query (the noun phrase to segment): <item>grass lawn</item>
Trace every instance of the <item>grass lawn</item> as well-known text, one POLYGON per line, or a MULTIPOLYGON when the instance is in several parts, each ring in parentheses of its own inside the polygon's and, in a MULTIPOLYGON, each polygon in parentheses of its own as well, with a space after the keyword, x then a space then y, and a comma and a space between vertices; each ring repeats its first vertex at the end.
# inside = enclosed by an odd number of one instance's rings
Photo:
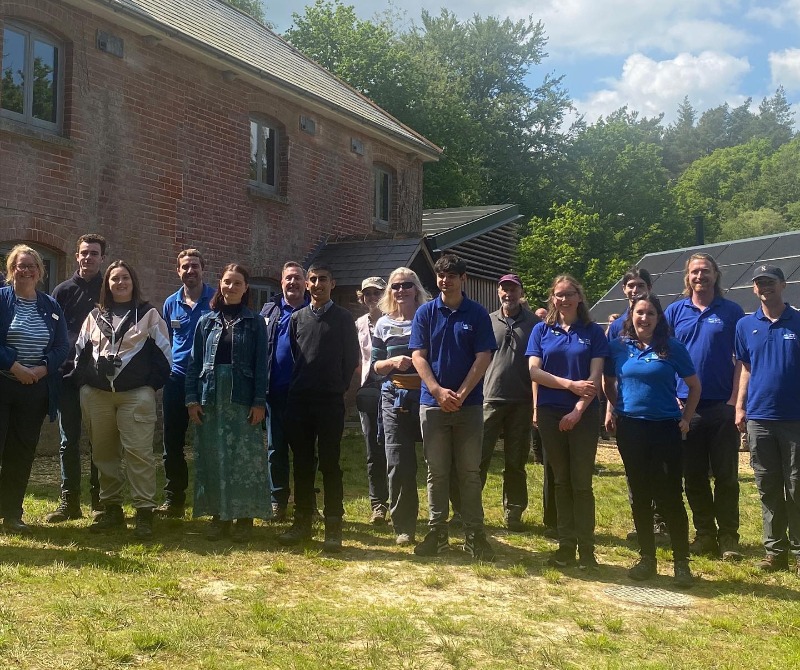
MULTIPOLYGON (((752 474, 743 457, 741 471, 742 538, 746 559, 738 565, 698 558, 691 565, 700 582, 685 595, 672 587, 671 564, 659 548, 659 577, 647 585, 658 592, 638 591, 625 574, 637 554, 624 538, 631 525, 622 466, 612 445, 599 448, 601 471, 596 480, 599 575, 586 575, 575 568, 559 572, 545 566, 553 544, 541 536, 541 465, 529 465, 529 532, 512 534, 502 528, 500 500, 501 455, 497 453, 484 496, 488 532, 499 553, 495 564, 475 564, 460 548, 459 535, 451 535, 451 551, 436 558, 418 559, 406 548, 396 548, 390 528, 369 527, 365 467, 361 437, 352 433, 343 445, 346 495, 345 552, 333 558, 320 553, 322 534, 296 551, 280 548, 275 538, 288 524, 257 524, 252 542, 245 546, 205 541, 206 520, 157 521, 155 541, 146 545, 135 543, 130 532, 101 537, 88 534, 89 518, 47 527, 43 516, 54 507, 58 488, 58 458, 38 458, 25 506, 27 522, 36 525, 32 539, 0 535, 0 669, 128 668, 168 669, 211 668, 784 668, 800 667, 800 581, 791 572, 762 576, 754 567, 760 556, 760 509, 752 474), (656 596, 658 605, 645 605, 632 601, 644 594, 656 596)), ((425 519, 424 468, 420 468, 419 481, 425 519)), ((417 536, 425 534, 421 519, 417 536)))

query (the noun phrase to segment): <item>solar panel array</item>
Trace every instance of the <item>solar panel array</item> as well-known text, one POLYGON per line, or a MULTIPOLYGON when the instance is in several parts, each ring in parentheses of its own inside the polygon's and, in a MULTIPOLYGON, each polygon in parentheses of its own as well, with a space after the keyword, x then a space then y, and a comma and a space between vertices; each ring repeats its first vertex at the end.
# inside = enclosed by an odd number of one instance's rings
MULTIPOLYGON (((651 272, 653 280, 653 292, 658 295, 664 307, 682 297, 686 262, 692 254, 700 252, 709 254, 715 259, 721 270, 724 296, 738 303, 749 314, 758 308, 758 300, 752 289, 752 276, 756 267, 766 263, 782 268, 787 281, 784 300, 795 306, 800 306, 800 231, 773 235, 661 252, 646 255, 636 265, 651 272)), ((628 303, 622 292, 621 278, 591 309, 592 318, 599 323, 606 324, 610 314, 625 312, 628 303)))

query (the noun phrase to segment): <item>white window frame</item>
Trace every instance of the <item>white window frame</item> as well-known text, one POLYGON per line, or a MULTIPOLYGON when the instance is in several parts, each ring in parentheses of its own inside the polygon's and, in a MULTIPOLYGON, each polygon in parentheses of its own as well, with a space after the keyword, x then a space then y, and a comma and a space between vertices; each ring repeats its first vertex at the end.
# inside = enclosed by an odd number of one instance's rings
POLYGON ((389 231, 391 216, 393 202, 392 201, 393 177, 392 173, 388 170, 378 166, 373 166, 373 224, 376 229, 384 231, 389 231), (386 206, 384 211, 384 201, 386 206))
MULTIPOLYGON (((65 51, 63 43, 49 34, 29 25, 10 21, 6 21, 3 25, 3 30, 9 30, 22 35, 25 39, 24 71, 23 76, 26 83, 33 82, 34 42, 39 41, 54 47, 57 51, 57 70, 55 74, 54 86, 56 98, 55 109, 56 121, 52 122, 33 117, 33 85, 26 85, 24 89, 23 114, 0 107, 0 116, 15 120, 25 124, 56 132, 62 128, 63 118, 64 76, 65 51)), ((0 69, 3 61, 0 57, 0 69)))
POLYGON ((264 304, 268 302, 277 294, 281 294, 281 288, 280 283, 272 280, 264 279, 251 280, 250 286, 251 294, 251 300, 253 308, 256 312, 260 312, 264 304))
MULTIPOLYGON (((262 191, 279 195, 280 187, 280 165, 282 134, 281 129, 274 123, 265 118, 258 115, 251 115, 249 119, 250 131, 250 160, 253 160, 253 124, 257 127, 255 142, 257 146, 255 165, 256 169, 255 179, 251 175, 249 183, 256 188, 262 191), (264 159, 266 152, 264 137, 265 128, 274 134, 271 159, 273 163, 273 184, 267 182, 268 176, 264 174, 264 159)), ((271 157, 267 157, 268 162, 271 157)))

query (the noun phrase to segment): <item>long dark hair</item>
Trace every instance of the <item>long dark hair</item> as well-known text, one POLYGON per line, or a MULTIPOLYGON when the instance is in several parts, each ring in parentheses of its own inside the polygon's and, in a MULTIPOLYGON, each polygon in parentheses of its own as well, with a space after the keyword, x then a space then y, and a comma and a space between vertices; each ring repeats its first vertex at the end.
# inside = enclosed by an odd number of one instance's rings
POLYGON ((224 267, 219 276, 217 288, 209 303, 211 309, 217 311, 225 304, 221 291, 221 280, 226 272, 234 272, 242 275, 247 286, 247 288, 242 297, 241 303, 244 307, 249 305, 250 291, 250 275, 246 268, 236 263, 230 263, 224 267))
POLYGON ((656 312, 657 318, 657 323, 654 329, 651 345, 652 348, 660 358, 667 358, 668 354, 668 346, 670 335, 670 329, 665 317, 663 309, 659 299, 653 293, 646 296, 636 297, 632 303, 628 314, 623 325, 621 336, 638 342, 638 339, 633 322, 634 311, 637 305, 641 302, 647 302, 652 305, 656 312))
POLYGON ((104 274, 98 305, 103 310, 107 310, 112 308, 115 304, 112 292, 109 287, 109 280, 111 272, 115 269, 119 268, 123 268, 127 270, 130 276, 133 287, 132 290, 132 299, 133 305, 137 307, 145 302, 137 275, 133 267, 124 260, 119 259, 109 264, 104 274))

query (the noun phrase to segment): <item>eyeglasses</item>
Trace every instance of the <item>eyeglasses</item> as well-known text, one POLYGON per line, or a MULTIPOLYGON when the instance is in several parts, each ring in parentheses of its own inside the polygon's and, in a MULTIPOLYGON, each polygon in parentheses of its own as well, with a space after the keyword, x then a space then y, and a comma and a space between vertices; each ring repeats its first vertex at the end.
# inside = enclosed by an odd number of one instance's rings
POLYGON ((577 296, 579 294, 575 291, 567 291, 565 292, 561 292, 553 294, 555 298, 562 299, 571 299, 577 296))
POLYGON ((38 266, 34 264, 15 264, 15 269, 19 271, 26 272, 32 272, 38 270, 38 266))
POLYGON ((391 290, 398 291, 402 289, 410 289, 414 287, 414 283, 411 281, 405 281, 401 282, 391 283, 391 290))

